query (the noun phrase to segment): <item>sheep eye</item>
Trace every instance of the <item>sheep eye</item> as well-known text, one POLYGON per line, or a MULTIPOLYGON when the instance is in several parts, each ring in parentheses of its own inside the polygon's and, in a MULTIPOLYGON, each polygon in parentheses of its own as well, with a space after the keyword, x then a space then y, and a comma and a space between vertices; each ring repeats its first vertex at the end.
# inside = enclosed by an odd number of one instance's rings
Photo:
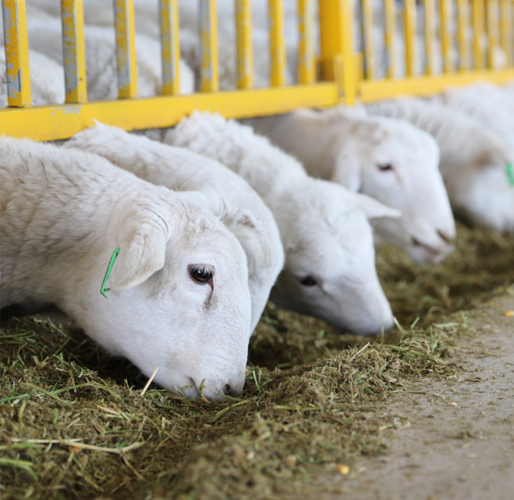
POLYGON ((389 171, 393 170, 393 165, 389 163, 385 163, 387 164, 378 164, 378 167, 380 171, 389 171))
POLYGON ((309 276, 306 277, 301 279, 300 278, 300 282, 303 286, 310 287, 316 286, 317 284, 316 280, 309 276))
POLYGON ((211 268, 207 266, 197 265, 190 265, 188 268, 189 274, 192 280, 199 284, 203 284, 208 283, 212 280, 214 272, 211 268))

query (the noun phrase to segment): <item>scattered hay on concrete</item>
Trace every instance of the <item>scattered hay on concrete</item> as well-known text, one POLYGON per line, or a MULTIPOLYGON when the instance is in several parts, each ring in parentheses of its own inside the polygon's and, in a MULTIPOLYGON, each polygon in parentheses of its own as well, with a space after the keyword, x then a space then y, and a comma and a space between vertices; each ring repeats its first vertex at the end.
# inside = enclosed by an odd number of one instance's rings
POLYGON ((246 387, 242 398, 216 403, 182 400, 153 386, 141 397, 141 391, 146 381, 128 361, 108 357, 79 331, 62 327, 43 317, 12 318, 0 328, 0 495, 3 499, 34 498, 273 498, 288 498, 308 491, 311 477, 322 470, 347 470, 361 454, 384 454, 383 433, 402 424, 377 408, 392 392, 404 390, 411 379, 426 376, 452 378, 458 369, 449 358, 455 338, 468 334, 465 314, 447 320, 448 312, 468 307, 514 282, 514 237, 507 238, 487 231, 460 227, 458 249, 446 262, 430 268, 417 268, 389 247, 380 252, 378 259, 381 278, 403 328, 374 341, 342 336, 324 323, 269 306, 252 340, 246 387))

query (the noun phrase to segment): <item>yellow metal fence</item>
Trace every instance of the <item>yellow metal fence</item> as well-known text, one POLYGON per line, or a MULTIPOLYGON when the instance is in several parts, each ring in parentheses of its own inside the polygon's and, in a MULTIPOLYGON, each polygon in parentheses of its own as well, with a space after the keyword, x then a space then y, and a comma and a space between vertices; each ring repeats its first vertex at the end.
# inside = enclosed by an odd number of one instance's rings
POLYGON ((268 0, 270 61, 270 87, 263 89, 253 89, 253 65, 251 0, 234 0, 237 50, 237 90, 219 92, 216 0, 198 0, 201 51, 200 92, 190 95, 179 95, 179 35, 178 0, 158 0, 161 33, 162 95, 151 98, 137 99, 137 73, 133 0, 114 0, 118 86, 118 100, 88 103, 87 97, 82 0, 61 0, 66 98, 65 104, 31 107, 28 47, 25 0, 2 0, 6 62, 8 107, 0 110, 0 133, 39 140, 64 139, 93 124, 94 119, 129 130, 171 126, 194 110, 217 111, 228 117, 240 118, 288 112, 300 107, 327 107, 342 103, 350 105, 405 95, 427 95, 439 92, 451 85, 462 85, 481 80, 499 83, 514 79, 514 0, 438 0, 421 0, 422 11, 414 0, 382 0, 382 12, 378 20, 371 0, 318 0, 319 54, 315 54, 314 0, 297 0, 299 39, 297 84, 286 86, 286 48, 284 38, 284 6, 282 0, 268 0), (362 15, 362 54, 355 51, 356 7, 362 15), (424 50, 420 53, 416 17, 421 11, 424 16, 423 32, 424 50), (377 78, 378 52, 383 52, 387 61, 385 77, 377 78), (405 75, 398 76, 399 44, 403 47, 405 75), (375 28, 382 25, 383 33, 377 48, 375 28), (437 75, 437 56, 441 61, 442 71, 437 75), (425 61, 423 70, 418 71, 420 56, 425 61), (399 22, 403 28, 401 36, 397 35, 399 22))

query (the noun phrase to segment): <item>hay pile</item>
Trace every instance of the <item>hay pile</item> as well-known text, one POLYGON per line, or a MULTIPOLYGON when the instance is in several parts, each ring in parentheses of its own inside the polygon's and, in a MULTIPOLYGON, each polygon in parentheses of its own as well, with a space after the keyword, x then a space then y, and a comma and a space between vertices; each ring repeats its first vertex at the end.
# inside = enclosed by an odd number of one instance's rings
POLYGON ((437 327, 430 324, 443 321, 449 312, 465 308, 514 283, 514 236, 505 237, 482 230, 473 230, 460 226, 458 249, 447 261, 431 268, 417 268, 391 248, 383 249, 377 258, 381 277, 402 328, 373 343, 338 334, 326 324, 269 306, 251 343, 246 389, 241 400, 229 398, 221 403, 181 400, 153 386, 143 397, 139 394, 146 381, 129 362, 108 358, 79 331, 62 328, 46 318, 13 318, 0 329, 0 495, 3 499, 48 498, 290 498, 310 491, 312 478, 323 471, 345 472, 361 454, 384 454, 383 433, 403 423, 383 409, 383 403, 391 392, 408 389, 409 379, 425 376, 453 377, 458 369, 448 358, 456 337, 469 334, 464 315, 437 327))

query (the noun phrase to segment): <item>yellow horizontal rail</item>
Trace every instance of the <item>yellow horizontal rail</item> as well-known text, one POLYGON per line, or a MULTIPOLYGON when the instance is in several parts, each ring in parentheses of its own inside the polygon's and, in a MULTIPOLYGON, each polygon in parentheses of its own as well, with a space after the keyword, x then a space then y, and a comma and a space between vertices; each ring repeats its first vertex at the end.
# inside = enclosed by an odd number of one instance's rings
POLYGON ((194 110, 218 112, 229 118, 240 118, 290 112, 301 107, 326 107, 335 106, 339 101, 336 84, 328 82, 309 85, 211 93, 204 93, 182 96, 164 96, 152 98, 97 102, 74 105, 46 106, 23 109, 10 108, 0 111, 0 129, 2 133, 15 137, 26 137, 41 141, 65 139, 94 124, 94 120, 128 130, 173 126, 194 110))
POLYGON ((459 86, 468 85, 478 81, 486 81, 497 84, 501 84, 509 81, 514 80, 514 68, 501 71, 490 71, 482 70, 456 73, 437 76, 429 76, 409 78, 393 81, 389 80, 379 81, 362 81, 360 91, 361 102, 365 103, 394 98, 400 96, 410 95, 415 96, 426 96, 442 92, 449 86, 459 86))

